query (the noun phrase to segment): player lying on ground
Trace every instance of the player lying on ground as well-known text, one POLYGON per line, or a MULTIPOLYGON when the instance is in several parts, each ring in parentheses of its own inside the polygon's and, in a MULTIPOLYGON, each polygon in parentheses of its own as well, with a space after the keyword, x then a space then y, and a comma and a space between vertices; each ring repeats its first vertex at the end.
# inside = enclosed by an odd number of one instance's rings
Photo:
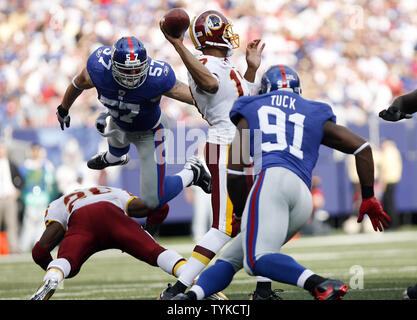
MULTIPOLYGON (((163 133, 168 127, 168 120, 160 107, 160 100, 162 95, 190 104, 194 102, 188 86, 177 80, 174 71, 168 63, 153 59, 147 55, 146 49, 141 41, 134 37, 122 37, 112 46, 103 46, 96 49, 87 60, 86 67, 74 78, 64 94, 61 104, 58 108, 57 115, 62 130, 70 125, 69 111, 74 102, 84 90, 96 88, 99 100, 109 111, 101 114, 96 121, 97 130, 108 141, 108 151, 98 154, 86 163, 90 169, 100 170, 109 166, 122 165, 126 164, 129 160, 128 152, 131 144, 136 146, 140 162, 140 185, 141 197, 147 206, 154 209, 159 208, 178 195, 184 188, 193 184, 199 186, 207 193, 211 193, 211 180, 203 165, 197 157, 189 157, 182 171, 172 176, 166 176, 165 150, 166 138, 163 133)), ((161 208, 162 212, 168 208, 161 208)))
POLYGON ((365 140, 348 129, 335 123, 335 117, 329 105, 302 98, 299 78, 296 72, 287 66, 279 65, 271 67, 263 76, 260 95, 252 97, 242 97, 235 102, 230 114, 231 119, 237 126, 237 132, 229 153, 228 176, 228 190, 235 209, 235 213, 242 213, 242 230, 212 267, 203 272, 196 283, 187 294, 179 294, 173 299, 201 299, 212 292, 226 288, 237 271, 244 268, 249 275, 260 275, 276 281, 304 288, 319 300, 341 299, 347 291, 348 286, 339 280, 324 278, 298 263, 291 257, 279 252, 282 246, 298 232, 308 220, 312 212, 313 203, 310 191, 312 172, 317 160, 321 144, 342 152, 355 155, 357 170, 362 189, 362 202, 357 222, 361 222, 365 214, 369 215, 375 231, 382 230, 390 219, 374 196, 374 168, 371 148, 365 140), (255 171, 258 175, 248 196, 245 190, 246 179, 243 171, 245 164, 249 163, 249 156, 253 157, 255 171), (245 139, 245 130, 249 130, 250 139, 245 139))
POLYGON ((163 212, 150 209, 144 204, 143 200, 134 196, 128 192, 117 188, 99 186, 86 189, 75 190, 73 193, 64 195, 50 204, 46 212, 45 219, 46 228, 43 234, 32 250, 33 259, 41 268, 47 271, 43 279, 43 283, 31 298, 33 300, 45 300, 50 298, 61 281, 66 278, 71 278, 77 275, 84 262, 94 253, 108 249, 119 249, 148 264, 159 267, 166 272, 175 276, 179 276, 186 262, 184 258, 176 252, 162 247, 135 221, 131 217, 140 218, 148 216, 156 224, 165 218, 167 211, 163 212), (53 259, 50 253, 60 242, 57 258, 53 259))

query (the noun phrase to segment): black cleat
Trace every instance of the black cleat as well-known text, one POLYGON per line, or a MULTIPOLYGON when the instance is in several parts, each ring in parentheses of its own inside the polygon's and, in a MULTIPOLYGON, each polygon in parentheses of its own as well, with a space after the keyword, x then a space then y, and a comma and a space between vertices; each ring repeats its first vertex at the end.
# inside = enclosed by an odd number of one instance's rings
POLYGON ((249 300, 282 300, 282 298, 276 294, 279 292, 283 292, 283 290, 281 289, 276 289, 274 290, 268 290, 270 291, 265 294, 262 294, 262 295, 257 291, 256 290, 248 296, 250 296, 249 300))
POLYGON ((171 300, 196 300, 195 295, 195 293, 193 297, 189 292, 187 293, 180 293, 174 296, 171 300))
POLYGON ((210 173, 207 171, 203 163, 199 160, 197 156, 191 156, 186 162, 184 166, 184 168, 189 169, 193 171, 194 176, 193 180, 191 184, 194 185, 199 186, 206 193, 210 194, 212 190, 212 185, 210 173))
POLYGON ((157 299, 158 300, 172 300, 177 294, 173 292, 173 286, 170 284, 168 284, 168 287, 160 293, 160 294, 157 299))
POLYGON ((417 284, 412 287, 408 287, 403 293, 403 298, 407 300, 417 300, 417 284))
POLYGON ((124 165, 128 163, 130 159, 128 154, 123 155, 122 159, 121 160, 114 163, 108 163, 105 157, 107 153, 107 150, 106 152, 100 153, 91 158, 87 163, 88 168, 95 170, 101 170, 106 168, 110 166, 124 165))
POLYGON ((338 280, 332 279, 329 278, 317 285, 313 290, 312 294, 316 300, 341 300, 348 290, 348 285, 338 280))

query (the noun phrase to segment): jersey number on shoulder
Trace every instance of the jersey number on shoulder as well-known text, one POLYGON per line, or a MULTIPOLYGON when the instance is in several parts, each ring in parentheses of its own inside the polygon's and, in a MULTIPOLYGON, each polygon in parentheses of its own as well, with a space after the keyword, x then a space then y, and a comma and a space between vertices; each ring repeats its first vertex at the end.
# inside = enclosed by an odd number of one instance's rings
MULTIPOLYGON (((80 199, 84 198, 88 196, 84 191, 79 191, 67 195, 64 199, 64 202, 65 206, 68 206, 68 211, 71 213, 74 205, 74 202, 80 199)), ((91 195, 97 195, 111 192, 111 189, 106 187, 93 187, 88 190, 91 195)))
MULTIPOLYGON (((280 109, 265 105, 258 109, 258 115, 260 130, 266 134, 275 134, 276 138, 276 142, 263 142, 261 147, 263 151, 267 152, 276 151, 281 151, 287 149, 288 145, 286 135, 286 122, 287 114, 280 109), (270 116, 272 116, 276 119, 276 123, 270 124, 270 116)), ((303 151, 301 150, 303 138, 305 116, 299 113, 294 113, 288 116, 288 121, 294 123, 294 131, 292 144, 289 147, 289 152, 298 158, 303 160, 303 151)))
MULTIPOLYGON (((111 59, 109 59, 107 63, 106 63, 101 55, 100 56, 98 60, 98 62, 99 62, 108 70, 110 70, 111 66, 111 59)), ((106 48, 101 52, 106 55, 110 55, 111 54, 111 50, 110 48, 106 48)))

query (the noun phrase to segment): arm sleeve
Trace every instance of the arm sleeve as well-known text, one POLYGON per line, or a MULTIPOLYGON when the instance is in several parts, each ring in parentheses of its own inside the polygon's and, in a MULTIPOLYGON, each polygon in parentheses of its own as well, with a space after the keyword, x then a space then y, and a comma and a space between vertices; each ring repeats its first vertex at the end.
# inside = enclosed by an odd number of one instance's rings
POLYGON ((49 263, 53 260, 51 255, 49 251, 45 248, 40 245, 38 241, 33 248, 32 251, 32 257, 35 263, 39 265, 42 269, 46 270, 49 263))

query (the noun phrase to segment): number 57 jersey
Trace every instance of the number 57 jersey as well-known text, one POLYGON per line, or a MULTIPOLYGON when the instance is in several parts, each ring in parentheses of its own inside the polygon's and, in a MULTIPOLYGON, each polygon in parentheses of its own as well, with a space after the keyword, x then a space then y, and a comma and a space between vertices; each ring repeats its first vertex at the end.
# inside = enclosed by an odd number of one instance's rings
POLYGON ((148 57, 149 63, 149 68, 145 82, 137 88, 133 89, 127 89, 117 83, 114 79, 112 74, 111 53, 111 47, 107 46, 103 46, 94 51, 88 59, 86 68, 97 91, 98 95, 98 99, 109 111, 115 123, 123 130, 132 132, 137 131, 143 131, 151 129, 157 125, 161 115, 160 103, 161 95, 170 90, 174 85, 176 81, 176 77, 174 71, 168 63, 162 61, 154 60, 148 57))
POLYGON ((323 137, 323 124, 329 120, 335 122, 336 118, 331 108, 328 104, 305 99, 296 93, 280 90, 256 96, 242 97, 236 101, 230 113, 230 117, 233 123, 237 124, 242 117, 246 119, 248 123, 250 139, 250 153, 254 160, 254 169, 256 174, 269 167, 283 167, 292 171, 300 177, 310 189, 311 183, 312 171, 318 159, 320 145, 323 137))
POLYGON ((94 187, 74 190, 74 192, 64 195, 50 203, 45 213, 44 221, 46 226, 51 222, 55 221, 61 224, 65 230, 67 230, 69 217, 73 214, 77 214, 76 210, 86 206, 96 204, 102 202, 109 202, 121 209, 120 210, 121 214, 127 214, 127 207, 131 200, 135 199, 136 197, 124 190, 117 188, 101 186, 94 187))

